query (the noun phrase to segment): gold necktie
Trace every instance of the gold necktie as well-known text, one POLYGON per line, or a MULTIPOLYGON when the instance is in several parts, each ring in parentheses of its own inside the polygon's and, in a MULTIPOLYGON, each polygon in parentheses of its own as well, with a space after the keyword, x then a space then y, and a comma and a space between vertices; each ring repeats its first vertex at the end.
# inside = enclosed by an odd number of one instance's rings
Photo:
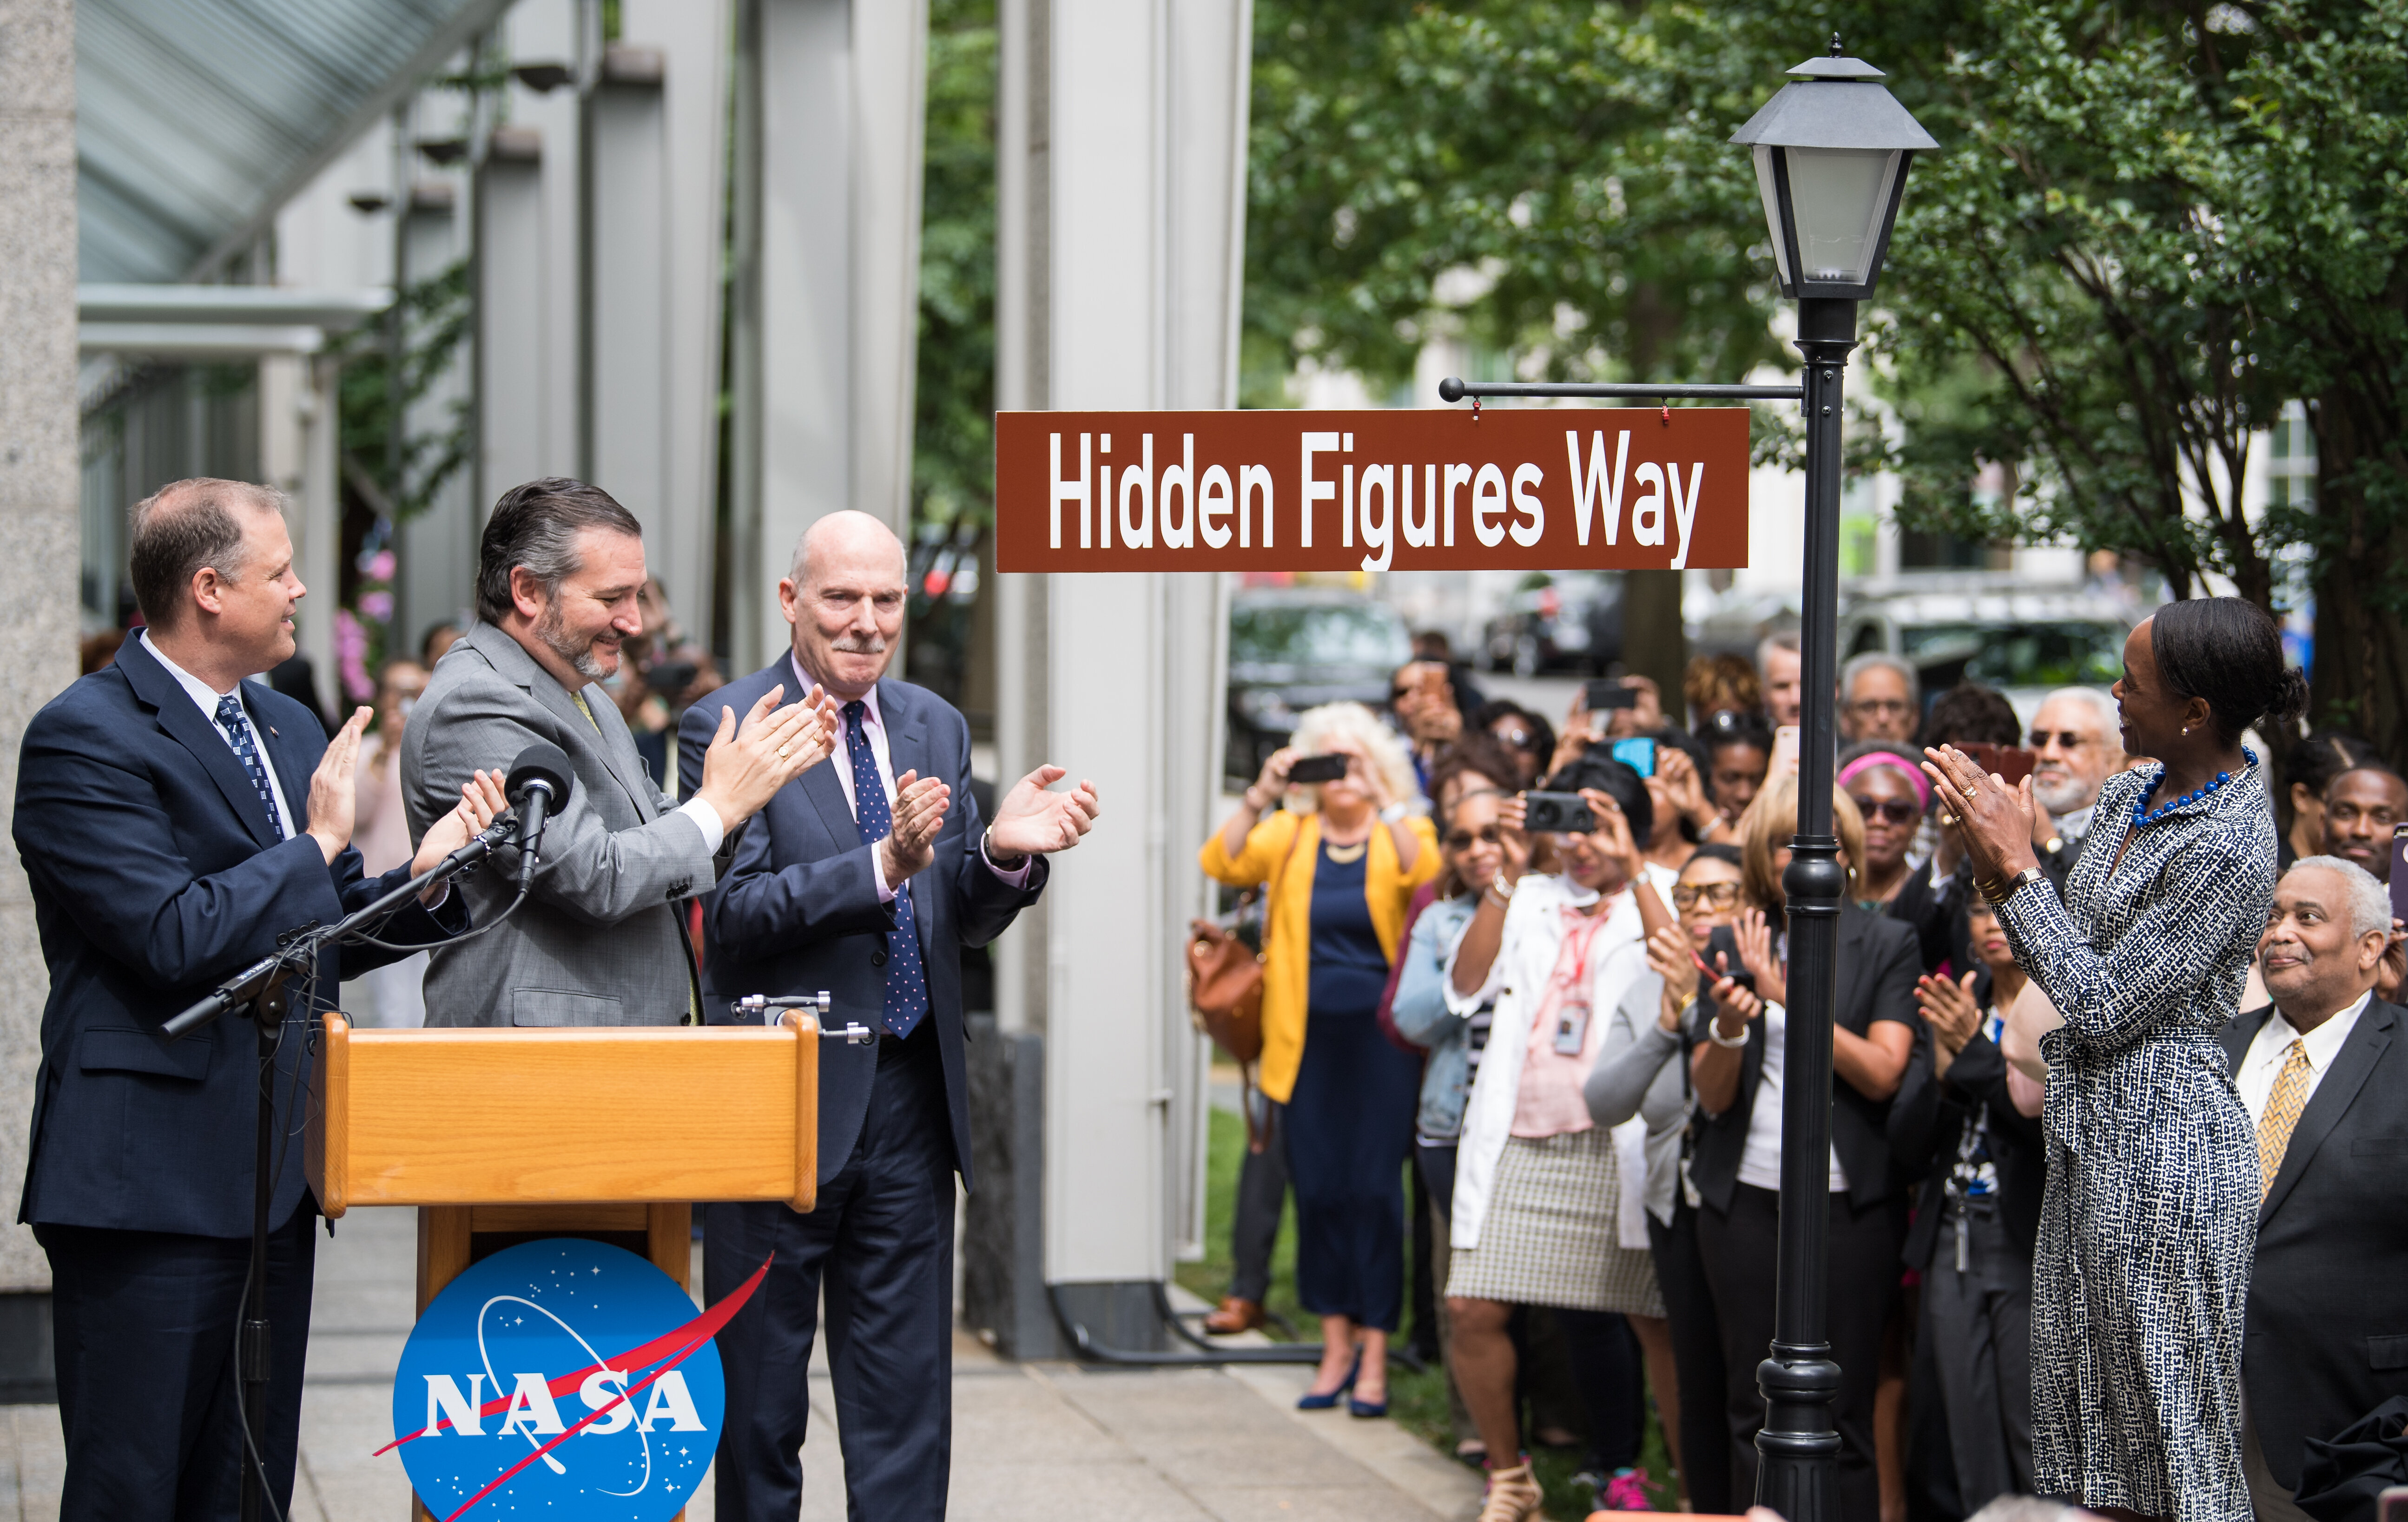
POLYGON ((2302 1040, 2296 1039, 2288 1045, 2286 1058, 2275 1081, 2256 1132, 2261 1172, 2261 1200, 2271 1189, 2279 1172, 2287 1143, 2303 1109, 2307 1094, 2310 1068, 2302 1040))
POLYGON ((572 700, 598 734, 598 723, 595 718, 581 689, 570 694, 572 700))

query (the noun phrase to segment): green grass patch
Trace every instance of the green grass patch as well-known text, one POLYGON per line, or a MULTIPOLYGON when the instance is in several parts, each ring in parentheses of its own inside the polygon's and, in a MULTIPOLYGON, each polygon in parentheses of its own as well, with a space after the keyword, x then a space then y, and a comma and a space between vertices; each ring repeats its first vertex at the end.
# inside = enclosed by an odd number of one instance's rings
MULTIPOLYGON (((1240 1116, 1216 1107, 1211 1113, 1204 1258, 1175 1266, 1175 1279, 1183 1288, 1216 1303, 1227 1291, 1232 1264, 1230 1247, 1238 1178, 1246 1148, 1245 1126, 1240 1116)), ((1389 1377, 1390 1419, 1451 1457, 1456 1442, 1450 1416, 1445 1372, 1436 1366, 1417 1371, 1392 1360, 1389 1377)), ((1318 1342, 1319 1319, 1304 1311, 1296 1299, 1294 1269, 1296 1243, 1292 1201, 1276 1238, 1267 1309, 1291 1325, 1297 1341, 1318 1342)), ((1533 1458, 1546 1499, 1546 1515, 1556 1522, 1578 1522, 1587 1515, 1588 1494, 1570 1484, 1582 1459, 1579 1451, 1540 1449, 1533 1458)), ((1678 1491, 1651 1399, 1646 1415, 1641 1466, 1648 1472, 1650 1500, 1658 1511, 1679 1510, 1678 1491)), ((1398 1342, 1410 1334, 1410 1312, 1398 1342)))

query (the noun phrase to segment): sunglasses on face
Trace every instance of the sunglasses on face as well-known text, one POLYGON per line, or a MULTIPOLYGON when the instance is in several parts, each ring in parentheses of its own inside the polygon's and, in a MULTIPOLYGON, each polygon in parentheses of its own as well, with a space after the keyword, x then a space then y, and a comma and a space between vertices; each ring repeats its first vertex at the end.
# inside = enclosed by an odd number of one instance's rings
POLYGON ((2066 751, 2077 750, 2089 742, 2088 737, 2071 731, 2058 731, 2053 734, 2045 730, 2034 730, 2028 737, 2028 747, 2035 751, 2046 750, 2053 742, 2066 751))
POLYGON ((1476 843, 1497 844, 1500 842, 1500 831, 1497 826, 1491 826, 1482 830, 1477 836, 1466 831, 1451 831, 1443 842, 1448 850, 1459 853, 1469 850, 1476 843))
POLYGON ((1895 825, 1905 825, 1919 819, 1921 811, 1914 803, 1900 799, 1875 800, 1851 795, 1852 799, 1868 821, 1878 817, 1895 825))
POLYGON ((1671 897, 1676 910, 1685 912, 1697 907, 1701 901, 1713 912, 1735 908, 1740 901, 1742 884, 1730 882, 1698 885, 1683 884, 1674 887, 1671 897))
POLYGON ((1492 730, 1493 737, 1507 746, 1519 749, 1527 747, 1532 739, 1532 732, 1526 728, 1514 727, 1492 730))

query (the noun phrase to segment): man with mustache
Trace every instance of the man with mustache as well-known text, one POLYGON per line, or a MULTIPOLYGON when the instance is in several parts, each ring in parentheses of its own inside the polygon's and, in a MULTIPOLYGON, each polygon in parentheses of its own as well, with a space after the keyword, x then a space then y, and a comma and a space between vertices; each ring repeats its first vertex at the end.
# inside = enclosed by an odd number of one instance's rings
MULTIPOLYGON (((669 1026, 702 1023, 683 900, 709 890, 733 852, 739 826, 788 781, 827 755, 827 720, 814 705, 763 693, 738 724, 736 711, 708 704, 708 742, 697 783, 681 805, 665 796, 644 768, 626 723, 600 682, 619 670, 622 642, 642 629, 638 596, 648 579, 639 523, 603 490, 571 480, 549 477, 513 488, 499 498, 482 537, 476 589, 478 620, 440 661, 403 735, 401 765, 413 837, 420 835, 477 764, 548 740, 568 754, 575 775, 571 796, 553 804, 529 899, 492 931, 436 951, 424 984, 427 1026, 669 1026)), ((497 921, 516 894, 518 853, 507 847, 463 888, 478 925, 497 921)))
POLYGON ((2113 696, 2094 687, 2063 687, 2049 694, 2035 713, 2028 739, 2034 754, 2031 787, 2035 798, 2050 818, 2051 837, 2035 842, 2042 869, 2061 890, 2091 831, 2093 809, 2102 783, 2123 765, 2119 717, 2113 696))
MULTIPOLYGON (((2271 1006, 2242 1012, 2218 1033, 2229 1070, 2256 1127, 2262 1190, 2245 1320, 2243 1466, 2259 1522, 2305 1522, 2310 1514, 2293 1500, 2303 1489, 2309 1440, 2329 1441, 2393 1397, 2408 1395, 2408 1314, 2396 1289, 2408 1273, 2408 1213, 2400 1209, 2400 1167, 2408 1151, 2408 1012, 2386 1001, 2377 984, 2391 923, 2382 886, 2353 862, 2326 854, 2300 859, 2281 878, 2257 950, 2271 1006)), ((2372 1493, 2349 1515, 2372 1517, 2372 1493)))
MULTIPOLYGON (((823 1303, 850 1515, 885 1522, 941 1522, 949 1486, 954 1174, 972 1182, 960 951, 988 943, 1042 892, 1052 854, 1069 849, 1093 826, 1098 807, 1092 783, 1056 793, 1064 769, 1042 765, 1003 793, 988 824, 971 793, 968 722, 935 693, 886 676, 909 602, 904 546, 878 518, 850 510, 824 516, 803 536, 777 596, 793 630, 791 649, 711 698, 741 705, 810 689, 839 704, 832 760, 776 795, 742 843, 706 915, 712 1022, 733 1022, 732 999, 831 993, 833 1023, 872 1027, 875 1045, 823 1042, 820 1070, 817 1205, 807 1216, 778 1201, 706 1207, 705 1298, 714 1304, 768 1259, 762 1290, 719 1333, 728 1411, 715 1462, 719 1522, 795 1522, 802 1498, 801 1449, 811 1401, 808 1374, 823 1303)), ((683 775, 699 782, 710 765, 708 716, 690 711, 680 734, 683 775)))

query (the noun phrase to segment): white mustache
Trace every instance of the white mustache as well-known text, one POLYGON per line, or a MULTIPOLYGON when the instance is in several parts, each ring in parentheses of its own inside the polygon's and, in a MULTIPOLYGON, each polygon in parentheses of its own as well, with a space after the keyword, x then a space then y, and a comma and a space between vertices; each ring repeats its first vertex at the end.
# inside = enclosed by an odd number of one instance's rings
POLYGON ((888 644, 882 638, 874 634, 865 637, 848 633, 831 641, 830 648, 836 652, 878 654, 885 653, 888 644))

